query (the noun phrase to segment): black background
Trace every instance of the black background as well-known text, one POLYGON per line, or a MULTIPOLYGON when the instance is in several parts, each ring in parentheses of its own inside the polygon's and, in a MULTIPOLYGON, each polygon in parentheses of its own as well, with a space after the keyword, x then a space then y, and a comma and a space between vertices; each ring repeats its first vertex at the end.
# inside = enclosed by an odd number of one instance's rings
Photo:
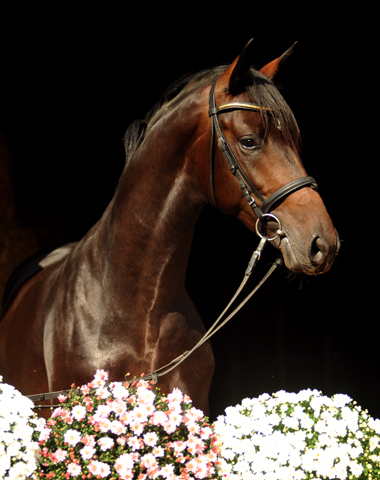
MULTIPOLYGON (((319 189, 342 240, 341 252, 329 273, 315 277, 290 277, 284 269, 277 272, 249 303, 212 341, 217 363, 210 399, 212 417, 243 398, 284 389, 294 392, 307 387, 320 389, 326 394, 347 393, 375 417, 380 417, 380 390, 377 255, 379 224, 376 213, 378 110, 376 61, 378 41, 356 12, 344 11, 335 19, 316 10, 259 11, 252 3, 225 6, 187 4, 171 8, 157 4, 112 10, 92 7, 84 11, 62 7, 40 10, 1 12, 1 55, 0 124, 6 135, 12 158, 12 187, 15 198, 17 220, 23 228, 44 232, 38 238, 41 245, 78 240, 97 220, 112 197, 124 164, 123 135, 131 121, 144 116, 170 84, 184 74, 204 68, 232 62, 251 37, 258 43, 255 65, 259 67, 279 56, 295 41, 299 42, 297 61, 284 87, 284 96, 294 111, 302 133, 304 162, 308 173, 317 179, 319 189)), ((211 325, 239 284, 257 239, 237 221, 206 207, 197 224, 188 272, 187 287, 207 327, 211 325)), ((251 284, 259 279, 276 255, 268 248, 251 284)), ((366 22, 372 15, 367 11, 363 14, 366 22)))

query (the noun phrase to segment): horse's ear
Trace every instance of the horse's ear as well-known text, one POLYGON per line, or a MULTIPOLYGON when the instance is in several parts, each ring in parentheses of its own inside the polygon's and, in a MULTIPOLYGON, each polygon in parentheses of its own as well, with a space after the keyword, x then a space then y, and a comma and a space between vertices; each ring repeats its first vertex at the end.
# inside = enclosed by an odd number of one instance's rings
POLYGON ((284 54, 266 65, 258 71, 263 74, 272 80, 276 85, 280 85, 286 77, 289 68, 293 62, 294 58, 293 54, 296 49, 297 43, 296 41, 284 54))
POLYGON ((227 70, 226 73, 230 74, 228 91, 232 94, 236 93, 241 90, 243 86, 245 86, 247 81, 246 78, 249 72, 252 64, 253 39, 251 39, 244 48, 240 55, 230 66, 227 70))

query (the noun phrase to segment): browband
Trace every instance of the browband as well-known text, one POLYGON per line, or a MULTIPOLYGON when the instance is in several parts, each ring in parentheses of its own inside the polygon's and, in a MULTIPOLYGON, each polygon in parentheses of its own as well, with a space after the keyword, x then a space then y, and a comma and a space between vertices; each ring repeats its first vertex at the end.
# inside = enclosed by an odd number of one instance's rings
POLYGON ((214 187, 215 133, 218 139, 217 143, 225 158, 232 172, 238 180, 243 193, 252 209, 258 218, 260 218, 272 210, 288 196, 298 190, 308 186, 314 189, 318 187, 314 178, 309 176, 303 177, 295 180, 282 187, 265 200, 251 181, 241 166, 228 143, 219 124, 218 115, 225 112, 238 109, 242 110, 259 111, 262 109, 269 111, 271 109, 258 106, 254 104, 241 102, 233 102, 224 104, 217 107, 215 100, 215 89, 217 80, 216 79, 211 88, 209 98, 209 116, 211 117, 212 131, 212 139, 210 155, 210 181, 211 197, 213 205, 218 208, 214 187), (262 202, 261 209, 257 204, 251 193, 262 202))

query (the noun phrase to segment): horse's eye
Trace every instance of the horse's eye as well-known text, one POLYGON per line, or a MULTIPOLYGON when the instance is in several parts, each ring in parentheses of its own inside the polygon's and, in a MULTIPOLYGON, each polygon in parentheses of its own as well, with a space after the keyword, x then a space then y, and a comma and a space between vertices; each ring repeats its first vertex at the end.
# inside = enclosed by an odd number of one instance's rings
POLYGON ((239 141, 244 149, 253 149, 257 147, 257 146, 253 139, 251 138, 244 138, 239 141))

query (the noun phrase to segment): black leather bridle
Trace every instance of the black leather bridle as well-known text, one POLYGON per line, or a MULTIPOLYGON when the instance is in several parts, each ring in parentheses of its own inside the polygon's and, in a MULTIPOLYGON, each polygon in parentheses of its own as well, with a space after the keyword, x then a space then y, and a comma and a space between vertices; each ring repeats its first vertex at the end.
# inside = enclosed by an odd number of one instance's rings
POLYGON ((233 102, 224 104, 217 107, 215 100, 215 88, 218 79, 216 79, 211 88, 209 98, 209 115, 211 118, 212 129, 210 159, 210 187, 212 204, 219 209, 215 194, 214 185, 215 143, 215 135, 217 135, 217 143, 229 166, 231 173, 235 176, 248 203, 259 220, 268 215, 271 210, 273 209, 288 196, 296 191, 305 187, 318 188, 315 179, 309 176, 297 179, 289 183, 282 187, 265 200, 248 177, 233 152, 224 135, 219 123, 218 115, 233 110, 246 110, 258 112, 263 108, 254 104, 241 102, 233 102), (262 203, 260 208, 255 199, 252 194, 262 203))

